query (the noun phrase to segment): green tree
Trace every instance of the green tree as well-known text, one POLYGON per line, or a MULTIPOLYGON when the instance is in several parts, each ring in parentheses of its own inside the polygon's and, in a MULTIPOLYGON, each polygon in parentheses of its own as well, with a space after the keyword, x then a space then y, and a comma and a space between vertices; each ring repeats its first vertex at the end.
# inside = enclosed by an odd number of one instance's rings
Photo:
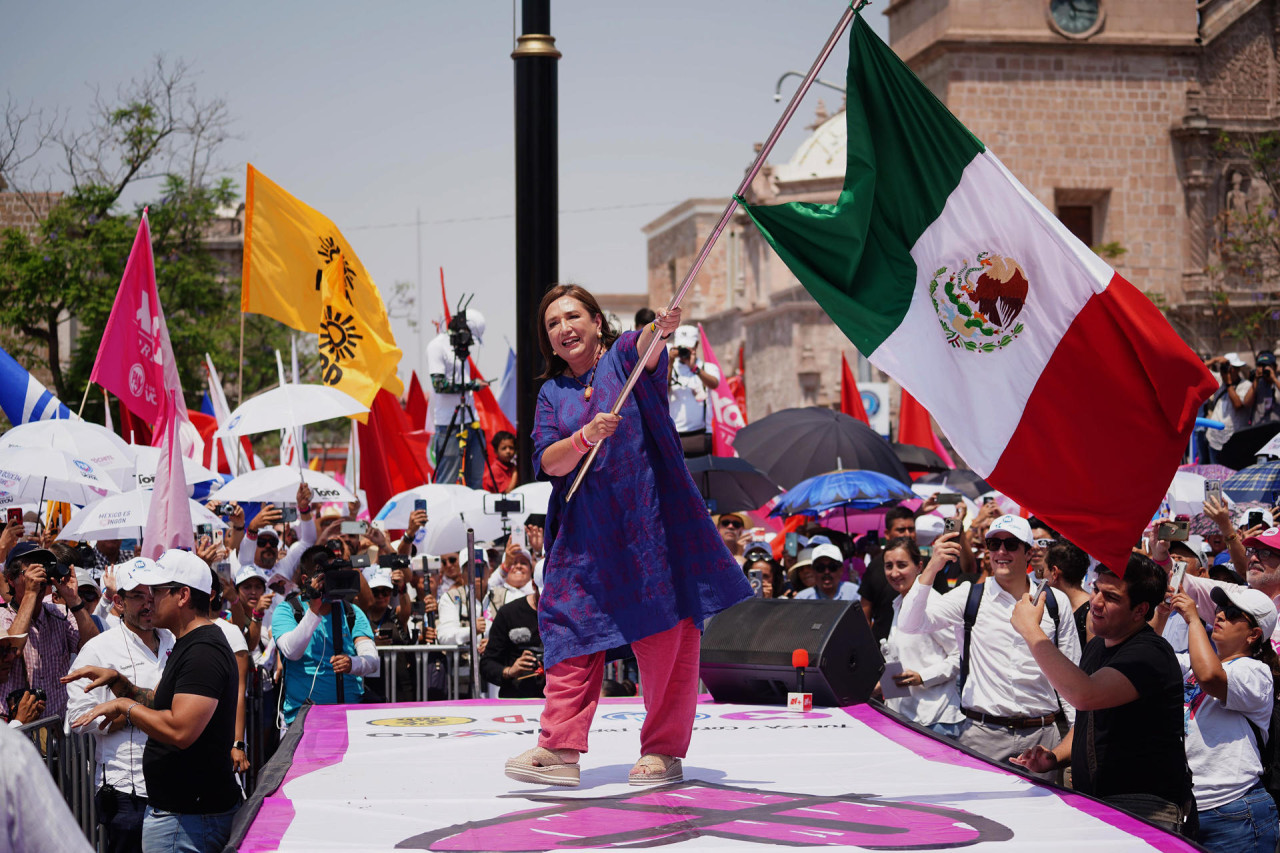
MULTIPOLYGON (((56 394, 74 408, 85 390, 144 206, 148 208, 159 293, 189 406, 195 404, 205 383, 204 354, 211 353, 232 398, 239 379, 239 270, 221 269, 207 242, 221 209, 232 207, 239 199, 232 179, 214 176, 218 147, 228 138, 225 102, 199 98, 186 66, 157 60, 144 77, 125 86, 111 102, 98 99, 84 129, 74 131, 45 119, 42 111, 16 109, 10 99, 0 140, 0 180, 21 198, 40 223, 32 232, 12 228, 0 233, 0 325, 8 329, 18 350, 48 372, 56 394), (74 317, 74 353, 64 353, 58 331, 74 317), (57 150, 58 170, 41 169, 41 154, 57 150), (151 198, 147 205, 122 201, 122 197, 151 198)), ((288 344, 288 331, 267 317, 247 317, 244 388, 248 393, 275 383, 275 349, 288 344)), ((85 416, 101 417, 102 395, 92 394, 85 416)))

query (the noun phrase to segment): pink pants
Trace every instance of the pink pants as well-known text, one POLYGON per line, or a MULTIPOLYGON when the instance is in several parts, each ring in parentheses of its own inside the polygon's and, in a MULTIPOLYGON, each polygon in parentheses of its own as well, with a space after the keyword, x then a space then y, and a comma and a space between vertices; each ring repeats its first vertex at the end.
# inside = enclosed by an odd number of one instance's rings
MULTIPOLYGON (((685 619, 672 628, 632 643, 631 647, 637 659, 646 714, 641 731, 641 754, 661 754, 684 758, 687 753, 696 711, 701 633, 691 619, 685 619)), ((561 661, 547 670, 546 703, 541 718, 540 747, 587 752, 588 733, 599 701, 606 653, 598 652, 561 661)))

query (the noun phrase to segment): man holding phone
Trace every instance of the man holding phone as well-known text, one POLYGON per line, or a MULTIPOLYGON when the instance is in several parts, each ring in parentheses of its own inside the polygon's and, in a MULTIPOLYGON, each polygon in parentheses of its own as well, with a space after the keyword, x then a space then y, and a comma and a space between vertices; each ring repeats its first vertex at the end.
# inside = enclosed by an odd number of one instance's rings
POLYGON ((239 559, 242 567, 254 567, 265 577, 271 577, 273 571, 292 578, 303 552, 316 543, 316 530, 312 519, 311 488, 305 483, 301 483, 296 494, 298 520, 295 524, 299 540, 290 547, 282 560, 279 555, 280 539, 274 528, 275 524, 282 521, 283 513, 280 509, 269 503, 264 505, 256 516, 248 523, 245 537, 239 546, 239 559))

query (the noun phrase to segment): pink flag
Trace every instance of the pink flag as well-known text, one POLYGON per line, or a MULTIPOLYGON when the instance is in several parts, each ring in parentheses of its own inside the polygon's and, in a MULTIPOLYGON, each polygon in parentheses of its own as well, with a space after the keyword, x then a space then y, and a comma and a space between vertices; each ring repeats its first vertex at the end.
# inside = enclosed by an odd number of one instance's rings
POLYGON ((157 427, 154 434, 159 443, 171 392, 176 392, 176 404, 182 413, 186 410, 176 363, 157 291, 147 215, 144 211, 111 313, 108 320, 91 375, 90 380, 115 394, 134 414, 157 427))
POLYGON ((704 361, 715 366, 722 378, 718 388, 709 390, 712 407, 713 441, 713 456, 737 456, 733 443, 737 431, 745 425, 745 420, 735 398, 723 378, 723 373, 703 329, 699 323, 700 345, 704 361))
POLYGON ((142 554, 156 560, 167 550, 175 548, 194 550, 195 545, 193 527, 179 437, 180 423, 177 412, 182 411, 175 396, 171 401, 161 431, 161 450, 147 522, 144 532, 142 554))

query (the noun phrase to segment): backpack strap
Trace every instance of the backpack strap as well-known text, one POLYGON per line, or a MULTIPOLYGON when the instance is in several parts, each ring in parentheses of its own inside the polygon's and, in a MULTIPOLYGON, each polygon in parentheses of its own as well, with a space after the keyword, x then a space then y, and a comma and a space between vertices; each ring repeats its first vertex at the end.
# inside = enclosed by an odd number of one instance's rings
POLYGON ((973 583, 968 592, 963 618, 963 646, 957 685, 958 693, 962 696, 965 683, 969 674, 970 654, 972 631, 981 603, 984 587, 984 583, 973 583))

